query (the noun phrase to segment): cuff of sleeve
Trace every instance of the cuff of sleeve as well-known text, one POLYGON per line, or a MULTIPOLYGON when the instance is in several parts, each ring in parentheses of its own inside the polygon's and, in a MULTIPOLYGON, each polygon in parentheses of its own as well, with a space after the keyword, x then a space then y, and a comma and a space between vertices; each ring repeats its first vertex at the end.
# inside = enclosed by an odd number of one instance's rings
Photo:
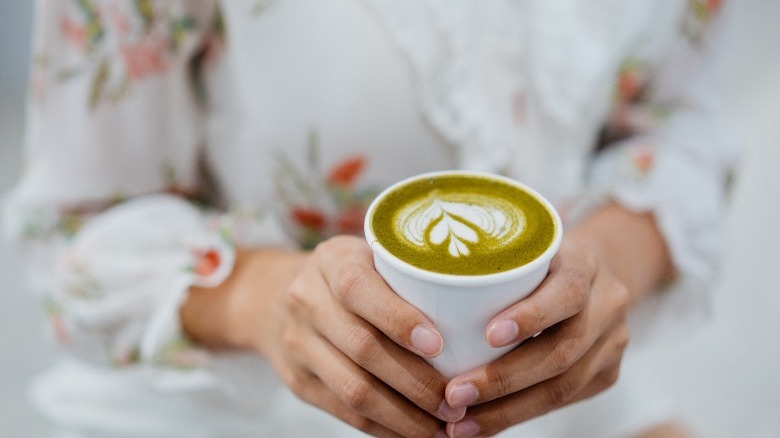
POLYGON ((186 298, 189 286, 213 287, 221 283, 232 272, 235 252, 229 231, 223 227, 219 217, 206 215, 185 201, 170 195, 152 195, 131 200, 106 211, 87 222, 57 259, 55 296, 63 305, 63 314, 73 331, 70 337, 75 345, 86 339, 92 339, 87 345, 74 346, 74 350, 94 349, 86 354, 119 366, 137 364, 145 368, 156 386, 167 389, 202 387, 214 384, 216 378, 210 370, 210 354, 189 341, 184 335, 179 321, 179 307, 186 298))
POLYGON ((149 374, 156 386, 164 389, 191 388, 195 386, 207 386, 214 382, 214 377, 211 373, 211 354, 188 339, 184 334, 181 325, 179 309, 186 299, 190 286, 198 286, 208 288, 218 286, 231 274, 235 260, 235 252, 229 232, 218 218, 207 219, 204 234, 194 235, 185 247, 189 258, 184 269, 178 271, 171 279, 171 286, 152 313, 140 340, 139 353, 141 362, 147 367, 149 374))
POLYGON ((724 211, 722 190, 725 176, 711 166, 704 166, 694 158, 673 149, 656 150, 650 146, 651 139, 634 139, 602 154, 594 165, 592 189, 571 209, 579 217, 612 199, 631 211, 652 213, 669 249, 672 261, 677 271, 677 278, 662 290, 640 303, 631 316, 635 341, 664 339, 699 325, 710 312, 710 292, 716 276, 724 243, 724 211))

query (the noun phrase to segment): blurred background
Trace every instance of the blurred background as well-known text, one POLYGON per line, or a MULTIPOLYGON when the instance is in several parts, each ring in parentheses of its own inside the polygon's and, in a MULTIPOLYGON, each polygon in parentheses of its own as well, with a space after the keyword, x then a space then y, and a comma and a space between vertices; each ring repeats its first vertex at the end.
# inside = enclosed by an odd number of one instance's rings
MULTIPOLYGON (((713 317, 710 323, 693 334, 680 333, 679 340, 642 353, 640 362, 645 372, 655 376, 658 387, 672 394, 680 406, 680 415, 703 437, 780 437, 780 258, 780 65, 778 46, 780 42, 780 3, 776 0, 744 0, 733 4, 732 29, 727 49, 728 64, 720 87, 731 124, 745 142, 745 156, 735 189, 728 219, 731 243, 715 295, 713 317)), ((21 264, 7 246, 0 242, 0 437, 34 437, 47 435, 47 426, 30 407, 26 394, 27 383, 50 362, 55 352, 41 329, 43 321, 38 305, 24 290, 21 264)), ((27 0, 2 0, 0 4, 0 193, 5 192, 19 175, 31 28, 32 2, 27 0)))

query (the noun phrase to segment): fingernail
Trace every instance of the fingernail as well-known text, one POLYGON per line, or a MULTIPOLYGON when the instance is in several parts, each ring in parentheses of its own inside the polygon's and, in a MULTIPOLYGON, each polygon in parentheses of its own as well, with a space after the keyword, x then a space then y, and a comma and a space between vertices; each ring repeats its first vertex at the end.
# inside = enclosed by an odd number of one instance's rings
POLYGON ((494 347, 503 347, 515 341, 519 333, 519 328, 517 324, 514 320, 504 319, 493 324, 488 331, 487 338, 489 344, 494 347))
POLYGON ((443 350, 443 340, 440 334, 436 331, 427 326, 419 325, 412 330, 411 337, 412 346, 426 357, 435 357, 443 350))
POLYGON ((449 434, 451 438, 467 438, 474 437, 478 435, 480 431, 480 427, 474 420, 468 419, 456 423, 452 423, 448 426, 449 430, 449 434))
POLYGON ((447 401, 442 401, 439 407, 438 412, 441 419, 448 422, 456 422, 462 419, 466 411, 466 407, 454 408, 447 403, 447 401))
POLYGON ((476 401, 479 396, 476 386, 472 383, 467 383, 465 384, 460 384, 456 385, 449 391, 449 395, 447 398, 447 402, 453 407, 467 407, 476 401))

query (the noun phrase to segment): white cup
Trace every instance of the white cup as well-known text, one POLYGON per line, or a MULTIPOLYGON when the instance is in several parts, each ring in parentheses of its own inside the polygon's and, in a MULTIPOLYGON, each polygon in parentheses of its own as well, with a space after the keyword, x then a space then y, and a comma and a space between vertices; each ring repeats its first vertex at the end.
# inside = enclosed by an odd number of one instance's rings
POLYGON ((383 191, 374 201, 368 209, 364 226, 366 238, 373 251, 375 268, 396 293, 421 311, 433 321, 444 339, 443 351, 428 362, 448 379, 496 359, 515 347, 514 345, 498 348, 491 347, 486 341, 485 334, 487 323, 500 312, 533 292, 547 275, 550 262, 560 246, 562 235, 561 219, 552 204, 534 190, 518 182, 505 177, 481 172, 463 171, 444 171, 423 174, 400 181, 383 191), (493 179, 518 187, 536 198, 547 208, 553 219, 555 231, 552 242, 542 254, 530 262, 516 268, 501 272, 483 275, 460 275, 444 274, 420 269, 398 258, 381 245, 376 238, 371 226, 371 217, 376 205, 388 193, 414 180, 433 177, 441 175, 462 175, 493 179))

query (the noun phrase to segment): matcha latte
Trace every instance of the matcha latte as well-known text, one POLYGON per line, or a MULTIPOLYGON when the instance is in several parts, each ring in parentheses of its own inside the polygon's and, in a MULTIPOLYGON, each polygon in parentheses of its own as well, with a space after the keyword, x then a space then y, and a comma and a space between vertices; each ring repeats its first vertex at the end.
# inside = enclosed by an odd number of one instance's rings
POLYGON ((396 183, 381 193, 369 206, 364 225, 366 238, 372 250, 375 268, 392 290, 431 319, 445 340, 442 352, 428 361, 448 379, 493 360, 511 350, 515 344, 497 348, 488 345, 484 335, 488 322, 498 313, 532 293, 547 275, 550 263, 562 240, 561 219, 552 205, 535 191, 511 179, 481 172, 444 171, 419 175, 396 183))
POLYGON ((518 268, 536 259, 548 249, 559 232, 549 206, 530 190, 506 178, 486 174, 467 172, 437 172, 403 181, 390 188, 373 203, 367 220, 376 241, 390 253, 404 262, 421 269, 443 274, 470 276, 493 274, 518 268))

